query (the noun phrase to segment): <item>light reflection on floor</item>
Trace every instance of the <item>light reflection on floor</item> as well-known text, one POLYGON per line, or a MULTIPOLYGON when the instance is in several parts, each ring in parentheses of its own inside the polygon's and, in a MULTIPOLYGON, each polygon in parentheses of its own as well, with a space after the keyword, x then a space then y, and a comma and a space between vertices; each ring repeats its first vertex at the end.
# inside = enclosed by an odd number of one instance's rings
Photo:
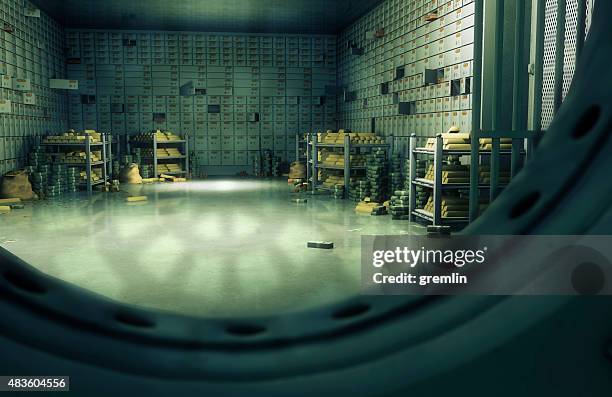
POLYGON ((308 198, 308 204, 292 204, 290 190, 284 181, 254 180, 211 180, 185 183, 122 187, 133 195, 146 195, 150 201, 131 205, 124 202, 128 192, 96 195, 90 200, 82 196, 30 204, 0 218, 0 245, 47 273, 122 302, 201 316, 235 316, 264 314, 297 310, 335 301, 359 293, 361 234, 423 234, 424 228, 405 221, 392 221, 388 216, 378 217, 353 214, 354 203, 320 196, 308 198), (330 251, 305 248, 308 240, 334 241, 335 249, 330 251))

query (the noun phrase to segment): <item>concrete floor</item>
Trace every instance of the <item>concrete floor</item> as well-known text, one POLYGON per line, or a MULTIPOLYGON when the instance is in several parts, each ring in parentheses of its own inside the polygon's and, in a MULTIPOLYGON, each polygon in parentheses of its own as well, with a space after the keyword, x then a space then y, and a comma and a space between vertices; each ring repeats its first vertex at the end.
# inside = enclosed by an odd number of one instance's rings
POLYGON ((46 273, 119 301, 151 308, 209 317, 249 316, 298 310, 336 301, 360 293, 360 235, 365 234, 424 234, 424 227, 404 221, 392 221, 389 216, 375 217, 353 213, 354 203, 325 196, 308 196, 308 204, 292 204, 290 190, 285 181, 255 180, 209 180, 175 184, 160 184, 141 186, 122 186, 122 193, 97 193, 90 199, 83 195, 69 196, 61 199, 27 204, 25 209, 0 216, 0 245, 24 259, 46 273), (305 243, 310 240, 334 241, 334 250, 307 249, 305 243), (133 195, 148 195, 147 203, 128 204, 124 201, 128 191, 133 195))

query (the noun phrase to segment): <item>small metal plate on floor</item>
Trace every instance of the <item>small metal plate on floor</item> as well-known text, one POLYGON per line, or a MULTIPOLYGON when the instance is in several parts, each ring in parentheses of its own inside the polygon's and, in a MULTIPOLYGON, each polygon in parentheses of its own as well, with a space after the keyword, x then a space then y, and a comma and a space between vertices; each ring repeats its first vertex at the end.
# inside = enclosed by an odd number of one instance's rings
POLYGON ((292 202, 300 204, 307 203, 307 199, 305 198, 295 198, 291 200, 293 201, 292 202))
POLYGON ((315 241, 310 241, 306 244, 308 248, 325 249, 332 249, 334 248, 334 244, 333 242, 315 241))
POLYGON ((442 236, 450 236, 451 232, 451 228, 448 226, 440 226, 428 225, 427 228, 427 235, 431 237, 442 236))

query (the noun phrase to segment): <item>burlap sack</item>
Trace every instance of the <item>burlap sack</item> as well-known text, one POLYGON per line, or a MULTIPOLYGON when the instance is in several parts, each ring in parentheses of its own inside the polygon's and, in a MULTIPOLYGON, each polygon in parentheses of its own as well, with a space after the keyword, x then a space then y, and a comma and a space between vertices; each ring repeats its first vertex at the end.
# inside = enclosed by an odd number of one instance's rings
POLYGON ((143 180, 139 172, 138 164, 133 163, 129 166, 127 166, 122 169, 120 180, 121 183, 134 184, 142 184, 143 180))
POLYGON ((290 179, 304 179, 306 176, 306 169, 304 164, 299 162, 293 162, 290 167, 289 178, 290 179))
POLYGON ((19 198, 23 200, 29 200, 37 198, 32 189, 32 186, 28 178, 28 174, 24 171, 16 171, 5 174, 1 181, 0 188, 0 198, 19 198))

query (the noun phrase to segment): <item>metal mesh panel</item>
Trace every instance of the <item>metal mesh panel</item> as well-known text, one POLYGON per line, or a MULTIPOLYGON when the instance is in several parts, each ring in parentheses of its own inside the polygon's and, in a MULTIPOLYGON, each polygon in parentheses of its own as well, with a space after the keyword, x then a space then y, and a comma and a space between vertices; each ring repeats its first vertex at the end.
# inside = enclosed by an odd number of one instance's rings
POLYGON ((595 2, 595 0, 587 0, 586 7, 586 19, 585 23, 586 27, 586 31, 585 34, 588 34, 590 28, 592 16, 592 8, 595 2))
POLYGON ((555 52, 556 48, 555 43, 557 11, 557 0, 547 0, 545 7, 544 45, 544 49, 542 89, 542 129, 547 129, 553 119, 554 113, 554 96, 555 62, 555 52))
MULTIPOLYGON (((545 8, 544 45, 544 62, 542 96, 542 128, 547 129, 551 122, 554 116, 554 87, 555 77, 556 47, 555 39, 557 26, 557 0, 547 0, 545 8)), ((569 89, 574 75, 576 58, 577 18, 578 1, 586 1, 586 35, 590 26, 592 13, 592 8, 595 0, 566 0, 566 7, 563 68, 563 87, 562 94, 564 99, 569 89)))
POLYGON ((563 79, 563 83, 562 96, 564 100, 572 81, 575 69, 576 55, 577 25, 577 15, 578 1, 586 1, 584 0, 567 0, 565 27, 564 50, 563 79))

